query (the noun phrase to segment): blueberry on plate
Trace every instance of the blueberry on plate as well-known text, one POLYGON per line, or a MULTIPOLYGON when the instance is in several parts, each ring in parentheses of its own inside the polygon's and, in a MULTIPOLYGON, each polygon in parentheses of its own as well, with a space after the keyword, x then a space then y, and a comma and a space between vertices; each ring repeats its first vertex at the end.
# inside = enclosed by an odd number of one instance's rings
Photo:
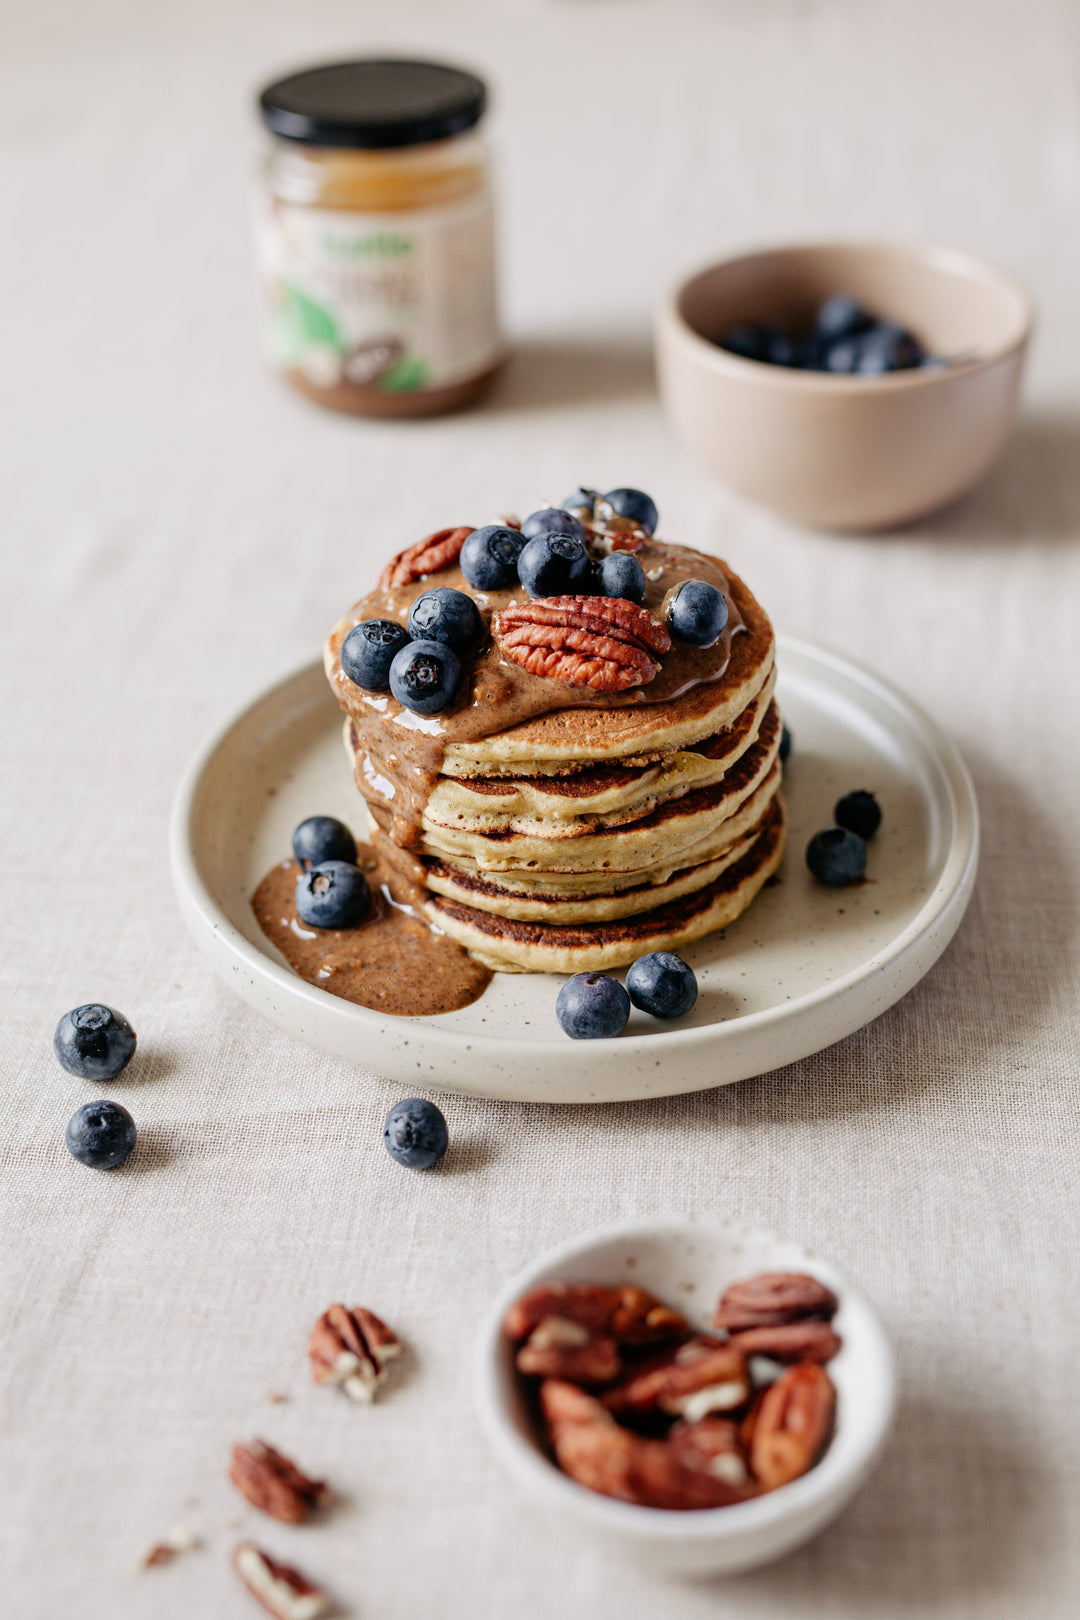
POLYGON ((818 309, 815 322, 816 333, 828 342, 857 335, 867 330, 873 323, 873 317, 854 299, 846 295, 834 295, 823 302, 818 309))
POLYGON ((593 515, 595 503, 599 496, 599 491, 581 486, 574 491, 560 503, 560 509, 591 521, 593 515))
POLYGON ((399 623, 385 619, 373 619, 356 624, 344 638, 339 653, 339 662, 348 679, 366 691, 383 692, 389 690, 389 671, 394 657, 409 640, 409 634, 399 623))
POLYGON ((593 586, 592 564, 583 541, 569 533, 543 534, 527 542, 519 556, 518 571, 520 581, 533 598, 576 594, 591 593, 593 586))
POLYGON ((555 533, 572 535, 583 543, 586 539, 585 530, 577 517, 567 510, 558 508, 543 508, 531 514, 524 520, 521 532, 527 542, 542 535, 555 533))
POLYGON ((842 797, 835 806, 834 818, 838 826, 854 833, 864 840, 872 838, 881 825, 882 813, 874 794, 867 790, 855 790, 842 797))
POLYGON ((462 549, 459 561, 462 572, 467 582, 476 589, 487 592, 514 586, 518 582, 517 562, 526 540, 521 532, 505 525, 492 524, 474 530, 467 538, 462 549))
POLYGON ((696 977, 691 967, 675 952, 653 952, 638 959, 631 965, 626 977, 626 988, 632 1004, 656 1018, 669 1019, 680 1017, 691 1010, 697 1000, 698 988, 696 977))
POLYGON ((119 1166, 128 1158, 136 1144, 136 1128, 130 1113, 119 1104, 107 1099, 83 1104, 69 1120, 65 1133, 65 1142, 69 1152, 80 1162, 96 1169, 111 1169, 119 1166))
POLYGON ((726 598, 717 588, 706 582, 698 580, 688 580, 679 588, 669 604, 668 619, 671 632, 684 641, 703 647, 712 646, 724 630, 728 619, 728 606, 726 598))
POLYGON ((645 492, 631 488, 621 487, 609 491, 600 498, 611 513, 628 520, 650 535, 655 533, 658 523, 658 510, 654 501, 645 492))
POLYGON ((863 878, 866 864, 866 848, 864 840, 855 833, 845 828, 837 826, 816 833, 809 841, 806 852, 806 862, 813 876, 820 882, 831 887, 844 887, 863 878))
POLYGON ((461 674, 460 660, 454 650, 443 642, 425 639, 409 642, 395 657, 390 669, 390 688, 393 695, 404 707, 417 714, 432 714, 444 710, 453 701, 461 674))
POLYGON ((293 834, 292 847, 294 858, 303 870, 332 860, 355 863, 357 858, 357 846, 351 831, 336 817, 317 815, 308 818, 298 825, 293 834))
POLYGON ((56 1028, 53 1042, 55 1055, 65 1070, 80 1078, 94 1080, 112 1080, 125 1068, 136 1050, 136 1034, 128 1021, 122 1014, 102 1004, 84 1004, 64 1014, 56 1028))
POLYGON ((602 559, 597 570, 597 591, 605 597, 629 600, 639 605, 643 603, 646 589, 646 578, 642 567, 636 556, 628 552, 614 552, 602 559))
POLYGON ((484 637, 484 625, 475 601, 466 593, 447 587, 437 587, 425 592, 414 601, 408 616, 408 632, 414 641, 433 641, 446 644, 460 654, 466 654, 475 648, 484 637))
POLYGON ((766 361, 770 330, 765 324, 757 322, 743 322, 725 330, 718 341, 718 347, 741 358, 762 362, 766 361))
POLYGON ((299 919, 308 926, 323 929, 344 929, 356 925, 368 912, 371 901, 370 889, 364 873, 354 864, 340 860, 330 860, 313 867, 298 877, 295 890, 295 902, 299 919))
POLYGON ((611 1038, 621 1034, 629 1018, 631 1003, 626 990, 616 980, 599 973, 581 973, 569 979, 560 989, 556 1004, 556 1014, 562 1030, 573 1039, 611 1038))
POLYGON ((786 725, 782 725, 780 742, 779 747, 779 758, 781 763, 786 762, 791 752, 793 740, 792 732, 786 725))
POLYGON ((448 1130, 444 1116, 438 1107, 429 1100, 414 1098, 401 1101, 392 1108, 385 1120, 383 1138, 387 1152, 399 1163, 410 1168, 423 1170, 433 1167, 445 1154, 449 1140, 448 1130))

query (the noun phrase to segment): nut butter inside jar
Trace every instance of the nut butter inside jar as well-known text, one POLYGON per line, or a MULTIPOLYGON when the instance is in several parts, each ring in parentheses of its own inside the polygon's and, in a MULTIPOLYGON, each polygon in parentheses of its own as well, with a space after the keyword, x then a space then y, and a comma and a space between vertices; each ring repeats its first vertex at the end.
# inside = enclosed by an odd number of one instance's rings
POLYGON ((261 92, 260 112, 274 139, 263 168, 257 211, 257 247, 264 297, 264 330, 270 362, 305 396, 333 409, 371 416, 413 416, 457 409, 475 400, 494 376, 503 357, 496 303, 493 208, 487 154, 477 128, 486 107, 485 85, 469 73, 438 64, 398 60, 369 60, 321 66, 276 82, 261 92))

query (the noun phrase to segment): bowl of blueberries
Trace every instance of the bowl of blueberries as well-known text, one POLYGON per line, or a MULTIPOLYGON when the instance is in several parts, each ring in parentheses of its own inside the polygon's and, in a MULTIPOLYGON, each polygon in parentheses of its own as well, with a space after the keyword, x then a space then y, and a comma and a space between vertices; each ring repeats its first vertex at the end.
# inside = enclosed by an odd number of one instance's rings
POLYGON ((677 432, 719 477, 740 493, 796 521, 824 529, 870 531, 906 524, 959 496, 987 471, 1005 445, 1014 417, 1034 312, 1026 292, 1006 274, 968 255, 945 248, 885 243, 831 243, 770 249, 720 261, 686 279, 663 301, 657 317, 657 363, 662 401, 677 432))

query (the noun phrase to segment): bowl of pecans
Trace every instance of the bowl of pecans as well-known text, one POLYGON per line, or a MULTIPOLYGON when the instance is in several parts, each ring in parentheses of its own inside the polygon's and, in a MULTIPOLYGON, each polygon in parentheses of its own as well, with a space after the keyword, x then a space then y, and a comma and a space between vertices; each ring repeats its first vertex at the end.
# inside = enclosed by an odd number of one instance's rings
POLYGON ((478 1341, 474 1389, 481 1424, 499 1458, 523 1486, 579 1530, 656 1571, 689 1576, 731 1573, 771 1562, 812 1538, 838 1514, 866 1479, 884 1444, 894 1412, 894 1374, 889 1344, 871 1307, 826 1263, 791 1240, 731 1223, 672 1217, 630 1223, 587 1234, 543 1256, 508 1283, 484 1320, 478 1341))

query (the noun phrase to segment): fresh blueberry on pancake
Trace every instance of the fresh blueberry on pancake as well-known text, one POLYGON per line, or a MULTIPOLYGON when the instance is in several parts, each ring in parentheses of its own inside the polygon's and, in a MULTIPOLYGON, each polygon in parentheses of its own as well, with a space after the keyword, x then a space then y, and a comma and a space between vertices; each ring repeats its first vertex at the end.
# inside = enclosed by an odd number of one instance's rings
POLYGON ((538 536, 527 543, 521 553, 518 563, 519 580, 533 598, 589 593, 592 587, 592 564, 583 541, 570 533, 552 533, 538 536))
POLYGON ((614 552, 601 560, 598 570, 598 594, 611 598, 625 599, 640 605, 645 601, 646 579, 643 568, 635 555, 628 552, 614 552))
POLYGON ((445 1117, 435 1104, 425 1099, 412 1098, 399 1102, 390 1111, 385 1121, 383 1137, 386 1150, 395 1161, 409 1168, 422 1170, 432 1168, 444 1155, 448 1147, 449 1135, 445 1117))
POLYGON ((131 1114, 121 1105, 107 1099, 83 1104, 69 1120, 65 1134, 65 1142, 70 1152, 79 1162, 94 1168, 107 1170, 118 1167, 128 1158, 136 1143, 136 1129, 131 1114))
POLYGON ((693 645, 708 647, 716 644, 727 623, 729 610, 726 598, 716 587, 699 580, 689 580, 682 585, 671 600, 668 611, 668 621, 672 634, 693 645))
POLYGON ((557 997, 556 1014, 562 1030, 573 1039, 611 1038, 621 1034, 629 1018, 631 1002, 626 990, 615 980, 601 973, 582 973, 574 976, 563 985, 557 997))
POLYGON ((367 914, 371 903, 370 889, 366 878, 357 866, 344 860, 328 860, 312 868, 297 879, 295 897, 298 916, 307 926, 323 929, 340 929, 353 927, 367 914))
POLYGON ((136 1050, 136 1035, 127 1019, 120 1013, 102 1004, 85 1004, 64 1014, 56 1028, 53 1045, 56 1058, 68 1072, 80 1078, 95 1080, 114 1079, 126 1066, 136 1050))
POLYGON ((626 519, 650 536, 655 533, 659 519, 657 506, 650 496, 638 489, 621 487, 609 491, 599 499, 597 515, 602 518, 611 514, 626 519))
POLYGON ((599 497, 599 491, 581 486, 575 490, 560 503, 560 508, 590 522, 593 518, 595 502, 599 497))
POLYGON ((350 681, 367 691, 379 692, 389 690, 389 673, 394 657, 410 641, 409 633, 399 624, 389 619, 370 619, 354 626, 342 642, 339 657, 342 669, 350 681))
POLYGON ((696 977, 691 967, 677 953, 661 951, 647 954, 632 964, 627 973, 626 986, 631 1001, 635 1006, 656 1018, 669 1019, 680 1017, 691 1010, 697 1000, 698 988, 696 977))
POLYGON ((437 641, 450 647, 460 654, 466 654, 476 648, 484 636, 484 626, 476 604, 470 596, 453 588, 437 587, 418 597, 411 607, 408 617, 408 632, 414 641, 437 641))
POLYGON ((862 879, 866 865, 866 844, 859 835, 845 828, 837 826, 817 833, 811 838, 806 851, 806 862, 812 874, 819 882, 831 887, 845 887, 862 879))
POLYGON ((567 510, 556 508, 542 508, 529 515, 523 522, 521 532, 526 541, 534 539, 538 536, 551 533, 570 534, 584 543, 586 538, 585 530, 577 517, 567 510))
POLYGON ((423 639, 408 643, 395 657, 390 669, 390 687, 394 697, 411 712, 424 715, 441 712, 451 704, 454 698, 461 672, 460 660, 454 650, 443 642, 423 639))
POLYGON ((834 818, 838 826, 854 833, 864 840, 872 838, 881 825, 882 812, 873 793, 867 790, 856 790, 843 796, 835 805, 834 818))
POLYGON ((487 525, 473 531, 465 541, 460 556, 460 566, 466 582, 476 589, 488 592, 510 587, 518 582, 518 560, 526 541, 522 532, 504 525, 487 525))
POLYGON ((357 857, 357 846, 351 831, 336 817, 317 815, 308 818, 297 826, 292 837, 293 856, 303 870, 333 859, 355 864, 357 857))

